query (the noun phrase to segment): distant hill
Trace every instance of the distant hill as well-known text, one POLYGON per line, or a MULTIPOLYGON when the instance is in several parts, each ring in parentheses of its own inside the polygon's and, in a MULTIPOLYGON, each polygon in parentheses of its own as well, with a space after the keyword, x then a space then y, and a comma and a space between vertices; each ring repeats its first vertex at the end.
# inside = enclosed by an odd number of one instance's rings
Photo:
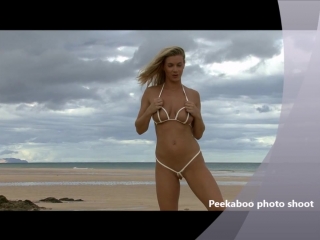
POLYGON ((24 160, 13 158, 2 158, 1 160, 0 158, 0 163, 29 163, 25 160, 24 160))

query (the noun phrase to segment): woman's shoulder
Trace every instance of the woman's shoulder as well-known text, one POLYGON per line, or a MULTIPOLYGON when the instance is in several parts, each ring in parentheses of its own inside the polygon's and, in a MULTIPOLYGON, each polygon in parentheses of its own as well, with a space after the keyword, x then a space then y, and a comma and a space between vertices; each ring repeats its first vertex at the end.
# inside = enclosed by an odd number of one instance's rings
POLYGON ((184 85, 183 85, 185 90, 187 94, 190 94, 196 97, 200 96, 199 92, 195 89, 187 87, 184 85))
POLYGON ((162 85, 156 85, 154 86, 149 86, 145 89, 149 89, 149 91, 153 91, 157 89, 160 89, 162 85))
POLYGON ((152 93, 153 92, 159 91, 161 87, 162 86, 159 85, 155 86, 150 86, 146 87, 145 91, 148 92, 152 93))
POLYGON ((149 97, 155 97, 155 95, 158 95, 160 90, 161 86, 150 86, 146 87, 146 88, 144 92, 144 95, 147 95, 149 97))

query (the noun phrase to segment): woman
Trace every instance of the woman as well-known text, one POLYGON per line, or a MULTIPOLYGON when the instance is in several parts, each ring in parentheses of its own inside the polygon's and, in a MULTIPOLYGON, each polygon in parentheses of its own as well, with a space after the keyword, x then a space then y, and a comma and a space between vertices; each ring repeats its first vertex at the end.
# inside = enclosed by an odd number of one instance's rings
POLYGON ((213 210, 224 211, 224 207, 209 206, 209 201, 223 202, 223 198, 215 180, 205 164, 204 159, 197 141, 201 138, 205 129, 201 114, 201 107, 200 96, 198 92, 181 84, 181 79, 185 65, 185 53, 183 49, 179 47, 170 47, 162 50, 145 68, 137 78, 141 85, 148 84, 141 100, 141 107, 136 120, 135 125, 137 133, 141 135, 148 130, 149 123, 152 117, 155 124, 157 143, 155 152, 156 158, 156 166, 155 171, 157 196, 160 210, 178 210, 178 206, 180 190, 180 184, 179 179, 185 178, 190 188, 208 210, 213 210))

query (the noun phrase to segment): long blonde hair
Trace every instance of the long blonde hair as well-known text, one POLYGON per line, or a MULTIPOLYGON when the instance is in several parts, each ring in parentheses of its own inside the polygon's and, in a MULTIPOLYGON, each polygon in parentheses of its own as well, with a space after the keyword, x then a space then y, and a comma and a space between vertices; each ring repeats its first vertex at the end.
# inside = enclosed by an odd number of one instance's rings
POLYGON ((165 61, 167 57, 180 55, 182 56, 184 61, 185 61, 185 51, 181 47, 175 46, 171 46, 173 47, 168 47, 163 49, 156 55, 154 59, 147 64, 140 72, 137 78, 140 85, 143 85, 147 83, 147 88, 150 84, 152 86, 156 86, 161 84, 165 82, 165 74, 163 70, 164 61, 165 61))

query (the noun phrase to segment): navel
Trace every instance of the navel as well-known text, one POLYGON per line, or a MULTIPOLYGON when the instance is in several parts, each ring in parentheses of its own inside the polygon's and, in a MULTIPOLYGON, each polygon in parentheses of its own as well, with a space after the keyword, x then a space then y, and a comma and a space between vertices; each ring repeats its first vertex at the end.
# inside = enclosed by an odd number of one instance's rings
POLYGON ((176 145, 176 141, 174 139, 172 142, 173 145, 176 145))

